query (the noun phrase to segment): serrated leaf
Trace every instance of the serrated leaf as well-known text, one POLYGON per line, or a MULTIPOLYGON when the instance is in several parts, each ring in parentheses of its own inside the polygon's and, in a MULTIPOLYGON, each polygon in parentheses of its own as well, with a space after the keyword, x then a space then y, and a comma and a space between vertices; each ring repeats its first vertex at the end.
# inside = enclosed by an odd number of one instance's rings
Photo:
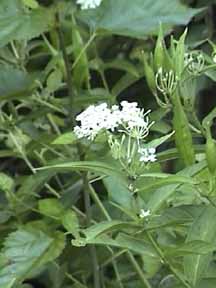
POLYGON ((0 45, 1 47, 5 45, 9 42, 13 40, 28 40, 38 36, 42 33, 50 29, 55 23, 54 12, 52 9, 48 9, 41 7, 37 9, 34 9, 30 11, 23 10, 22 3, 18 0, 1 0, 0 7, 0 45))
MULTIPOLYGON (((28 230, 21 229, 11 233, 5 241, 1 259, 0 264, 0 288, 11 287, 9 283, 14 283, 22 280, 34 270, 37 266, 38 260, 42 258, 54 240, 48 236, 41 231, 35 230, 34 229, 28 230)), ((46 261, 44 258, 44 264, 46 261)))
POLYGON ((161 23, 165 32, 175 25, 184 25, 188 23, 192 17, 199 13, 203 9, 191 9, 184 5, 178 0, 156 0, 152 2, 152 0, 136 0, 132 1, 112 0, 104 0, 100 6, 96 9, 90 9, 82 12, 81 15, 82 20, 86 22, 92 29, 97 31, 104 30, 115 34, 133 37, 142 38, 148 35, 157 34, 159 25, 161 23))
POLYGON ((48 262, 50 262, 59 257, 59 256, 62 252, 65 246, 65 237, 64 233, 59 231, 55 231, 52 236, 53 240, 49 247, 43 256, 38 262, 37 265, 41 267, 42 266, 46 264, 48 262))

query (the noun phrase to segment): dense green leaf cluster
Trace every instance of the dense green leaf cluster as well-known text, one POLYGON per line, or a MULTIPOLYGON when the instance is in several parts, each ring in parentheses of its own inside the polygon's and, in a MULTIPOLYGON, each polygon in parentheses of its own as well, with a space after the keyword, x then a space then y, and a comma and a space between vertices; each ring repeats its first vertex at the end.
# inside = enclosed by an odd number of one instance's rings
MULTIPOLYGON (((216 74, 215 1, 145 0, 103 0, 97 8, 82 10, 75 0, 0 0, 0 235, 0 288, 130 288, 134 287, 161 288, 216 288, 215 242, 216 196, 215 89, 216 74), (151 110, 148 142, 143 141, 145 149, 157 148, 157 162, 136 166, 137 157, 126 165, 111 153, 107 133, 100 133, 92 142, 87 139, 78 139, 73 129, 77 124, 76 115, 91 105, 107 102, 108 106, 118 104, 123 100, 130 102, 136 101, 144 111, 151 110)), ((132 139, 125 135, 121 138, 120 152, 128 153, 124 145, 131 148, 132 139)), ((120 144, 117 131, 112 131, 113 143, 120 144)))

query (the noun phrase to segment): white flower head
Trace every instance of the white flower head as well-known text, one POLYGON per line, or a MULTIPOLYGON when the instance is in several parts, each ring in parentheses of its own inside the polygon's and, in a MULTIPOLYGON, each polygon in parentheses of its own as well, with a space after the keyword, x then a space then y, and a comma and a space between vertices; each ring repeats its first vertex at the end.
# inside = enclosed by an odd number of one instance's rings
POLYGON ((90 9, 94 9, 101 5, 102 0, 77 0, 77 2, 76 0, 77 4, 81 5, 81 9, 83 10, 90 9))
POLYGON ((80 122, 80 126, 75 126, 74 131, 78 138, 82 138, 85 137, 91 140, 95 140, 93 139, 104 129, 113 131, 118 125, 118 121, 112 117, 112 112, 108 107, 106 103, 103 103, 96 106, 92 105, 90 106, 76 117, 76 120, 80 122))
POLYGON ((216 63, 216 53, 214 53, 213 56, 213 62, 216 63))
POLYGON ((121 133, 126 134, 133 138, 135 138, 139 141, 147 136, 149 132, 149 128, 153 123, 149 123, 148 115, 150 110, 144 113, 144 109, 139 108, 137 103, 135 102, 130 103, 126 101, 122 101, 120 106, 114 105, 110 108, 104 103, 97 105, 92 105, 90 106, 76 117, 76 119, 80 125, 75 127, 74 131, 78 138, 86 138, 92 140, 103 130, 114 132, 115 131, 121 133))
POLYGON ((150 148, 140 148, 138 152, 140 153, 140 162, 148 163, 149 162, 155 162, 157 160, 156 157, 156 148, 152 148, 154 147, 150 148))
POLYGON ((150 210, 146 210, 146 211, 143 209, 141 209, 140 212, 139 217, 142 219, 149 216, 151 214, 150 210))
POLYGON ((178 78, 174 71, 173 70, 165 71, 164 71, 162 67, 160 67, 157 72, 155 77, 155 81, 157 89, 163 94, 166 95, 171 95, 175 90, 177 86, 178 82, 178 78))
MULTIPOLYGON (((148 135, 149 131, 149 127, 154 123, 149 123, 149 119, 147 115, 149 114, 150 110, 144 113, 144 109, 139 109, 141 108, 137 107, 139 105, 135 102, 131 102, 123 101, 121 103, 122 108, 121 111, 122 126, 124 127, 126 133, 130 135, 130 136, 134 138, 141 139, 145 138, 148 135)), ((124 132, 124 130, 121 131, 124 132)))

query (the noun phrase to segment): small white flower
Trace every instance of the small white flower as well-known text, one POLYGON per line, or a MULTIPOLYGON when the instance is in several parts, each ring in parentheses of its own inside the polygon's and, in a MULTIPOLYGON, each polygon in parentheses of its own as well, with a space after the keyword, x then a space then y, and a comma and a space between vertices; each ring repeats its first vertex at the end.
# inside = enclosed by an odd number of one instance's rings
POLYGON ((175 90, 177 86, 178 82, 178 78, 174 71, 172 70, 165 72, 162 67, 160 67, 157 72, 155 77, 155 81, 157 89, 163 94, 166 95, 171 95, 175 90))
MULTIPOLYGON (((121 110, 121 114, 122 124, 125 129, 125 132, 129 135, 134 138, 141 139, 145 138, 147 136, 149 132, 149 128, 153 123, 149 124, 149 120, 147 116, 149 114, 150 110, 144 113, 144 109, 137 108, 138 104, 136 102, 132 102, 130 103, 126 101, 122 101, 121 104, 122 108, 121 110)), ((124 130, 121 131, 124 132, 124 130)))
POLYGON ((81 9, 83 10, 88 9, 92 9, 96 8, 101 4, 102 0, 77 0, 77 4, 81 5, 81 9))
POLYGON ((139 152, 141 156, 140 157, 140 162, 146 162, 144 163, 151 162, 155 162, 157 160, 156 157, 156 149, 152 147, 153 148, 140 148, 138 152, 139 152))
POLYGON ((216 52, 213 56, 213 62, 216 63, 216 52))
POLYGON ((113 131, 119 124, 118 118, 117 117, 113 117, 112 112, 109 108, 108 108, 106 103, 103 103, 96 106, 92 105, 90 106, 76 117, 76 120, 80 122, 80 126, 75 126, 74 131, 78 138, 82 138, 85 137, 91 140, 95 140, 93 139, 104 129, 113 131))
POLYGON ((143 218, 147 217, 151 214, 150 210, 146 210, 146 211, 143 209, 141 209, 140 212, 139 217, 143 219, 143 218))

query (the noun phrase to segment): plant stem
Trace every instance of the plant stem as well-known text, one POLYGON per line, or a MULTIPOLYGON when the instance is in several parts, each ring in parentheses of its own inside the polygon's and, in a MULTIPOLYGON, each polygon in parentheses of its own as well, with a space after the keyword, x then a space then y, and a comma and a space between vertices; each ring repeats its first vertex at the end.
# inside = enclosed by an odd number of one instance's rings
POLYGON ((151 288, 151 286, 147 279, 146 278, 137 262, 133 255, 130 251, 127 252, 128 258, 129 258, 132 265, 133 265, 134 269, 137 273, 139 275, 140 279, 144 285, 144 287, 149 288, 151 288))
POLYGON ((94 32, 90 37, 86 44, 85 44, 83 48, 80 52, 80 53, 75 60, 72 66, 72 70, 71 68, 72 71, 78 63, 80 59, 90 45, 96 36, 96 35, 94 32))
POLYGON ((160 248, 159 246, 152 236, 150 232, 146 231, 146 234, 148 238, 157 252, 161 259, 163 263, 165 263, 173 273, 180 282, 187 288, 191 288, 191 287, 180 274, 172 265, 166 257, 163 252, 160 248))
MULTIPOLYGON (((144 285, 144 287, 149 288, 151 288, 151 286, 147 279, 146 278, 142 270, 136 260, 133 256, 131 252, 127 250, 126 252, 128 256, 128 258, 133 266, 135 271, 136 271, 141 281, 144 285)), ((95 201, 98 206, 103 214, 104 214, 105 218, 109 221, 113 220, 112 219, 108 212, 102 203, 100 199, 97 195, 97 194, 91 185, 90 186, 90 190, 92 197, 95 201)))
MULTIPOLYGON (((87 226, 90 226, 91 224, 92 215, 91 210, 90 196, 89 194, 90 190, 89 188, 90 186, 88 180, 86 171, 82 174, 83 182, 84 201, 86 213, 87 219, 86 217, 87 226)), ((100 283, 99 270, 97 258, 96 249, 94 245, 90 245, 89 248, 91 256, 93 266, 94 284, 94 288, 100 288, 100 283)))
MULTIPOLYGON (((72 125, 75 126, 76 122, 75 118, 74 101, 76 91, 74 90, 71 73, 71 69, 70 68, 71 66, 66 49, 63 32, 61 28, 61 26, 60 17, 58 13, 56 16, 57 22, 57 29, 59 37, 60 46, 62 53, 64 61, 66 72, 67 84, 70 102, 70 114, 69 118, 72 125)), ((91 206, 89 192, 89 185, 88 180, 87 173, 83 172, 82 174, 83 184, 84 204, 85 206, 87 226, 90 226, 92 217, 91 212, 91 206)), ((89 248, 93 267, 94 283, 94 288, 100 288, 100 281, 98 265, 97 256, 95 246, 91 245, 89 248)), ((81 161, 84 160, 84 155, 82 149, 82 147, 78 144, 77 148, 78 150, 79 156, 81 161)), ((88 46, 91 43, 89 42, 88 46)), ((92 37, 91 42, 93 39, 92 37)), ((80 58, 82 55, 81 53, 80 58)), ((83 52, 85 51, 84 49, 83 52)), ((79 58, 77 61, 78 62, 79 58)))
POLYGON ((61 27, 61 23, 59 14, 57 13, 56 17, 57 23, 57 30, 59 37, 60 48, 62 52, 64 62, 66 71, 66 78, 69 96, 70 102, 70 114, 69 118, 73 126, 75 126, 75 115, 74 106, 75 90, 73 89, 73 85, 71 73, 71 68, 70 70, 71 65, 66 49, 63 32, 61 27))

